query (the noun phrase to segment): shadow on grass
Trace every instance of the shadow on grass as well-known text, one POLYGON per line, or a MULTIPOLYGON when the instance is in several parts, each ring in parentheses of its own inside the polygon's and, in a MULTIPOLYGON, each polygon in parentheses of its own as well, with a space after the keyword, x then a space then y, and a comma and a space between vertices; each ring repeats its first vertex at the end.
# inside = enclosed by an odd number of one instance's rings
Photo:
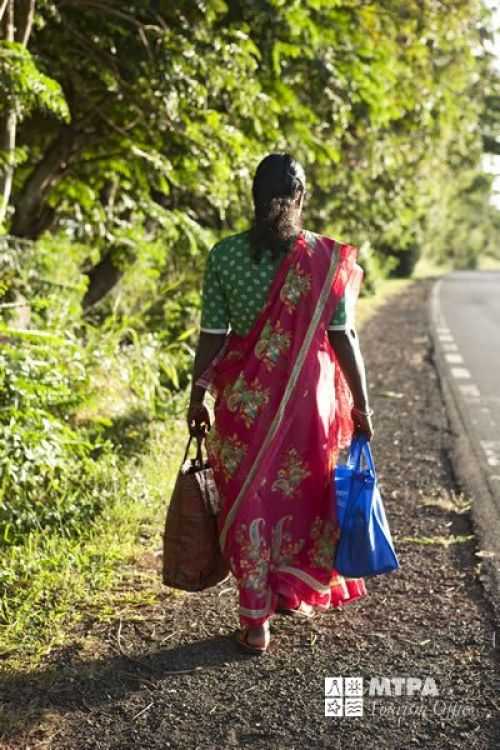
POLYGON ((184 644, 136 657, 118 655, 92 661, 79 661, 77 648, 70 646, 58 652, 56 666, 24 674, 13 674, 0 677, 0 748, 26 747, 23 740, 39 726, 45 715, 88 711, 101 704, 120 699, 155 681, 170 677, 173 681, 177 678, 203 671, 220 668, 231 662, 245 661, 254 657, 238 651, 232 633, 184 644), (17 741, 24 744, 3 744, 17 741))

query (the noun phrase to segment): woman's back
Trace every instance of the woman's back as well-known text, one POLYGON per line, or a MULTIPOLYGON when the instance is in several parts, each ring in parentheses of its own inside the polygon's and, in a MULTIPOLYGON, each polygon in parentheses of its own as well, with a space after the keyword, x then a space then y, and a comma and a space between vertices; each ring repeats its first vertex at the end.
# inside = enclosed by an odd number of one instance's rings
MULTIPOLYGON (((257 262, 253 257, 249 231, 227 237, 212 248, 209 255, 204 279, 201 330, 210 333, 226 333, 230 327, 236 334, 244 336, 249 333, 258 315, 266 303, 270 287, 283 258, 283 254, 273 257, 270 251, 263 249, 257 262)), ((328 328, 332 330, 344 330, 347 322, 346 303, 343 297, 328 328)), ((302 230, 310 247, 314 245, 315 234, 306 230, 302 230)))
POLYGON ((254 218, 251 231, 228 237, 213 248, 208 259, 203 292, 202 331, 196 352, 188 418, 191 435, 207 434, 207 450, 221 502, 217 518, 220 546, 238 583, 240 625, 239 644, 253 653, 264 653, 269 643, 269 619, 276 611, 309 617, 313 607, 339 606, 366 595, 364 579, 344 579, 333 567, 339 530, 332 495, 331 475, 339 447, 347 444, 352 433, 351 393, 358 416, 363 415, 365 428, 371 434, 366 383, 354 333, 327 336, 332 346, 326 346, 325 326, 346 329, 346 292, 349 296, 348 309, 355 304, 359 281, 355 247, 301 230, 301 214, 306 185, 304 169, 288 154, 270 154, 258 165, 253 182, 254 218), (213 425, 203 400, 207 386, 215 396, 213 425), (225 336, 230 326, 237 335, 225 336))

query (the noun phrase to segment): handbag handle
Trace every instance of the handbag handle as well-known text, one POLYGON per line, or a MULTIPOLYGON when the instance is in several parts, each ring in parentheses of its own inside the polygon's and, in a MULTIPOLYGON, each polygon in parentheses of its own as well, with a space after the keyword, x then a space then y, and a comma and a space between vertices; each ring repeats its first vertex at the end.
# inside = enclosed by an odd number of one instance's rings
MULTIPOLYGON (((197 449, 196 456, 194 460, 195 464, 196 465, 201 468, 203 464, 202 448, 202 444, 203 438, 199 436, 196 436, 197 445, 197 449)), ((189 452, 193 437, 193 435, 190 435, 184 455, 183 464, 185 463, 188 457, 189 452)))

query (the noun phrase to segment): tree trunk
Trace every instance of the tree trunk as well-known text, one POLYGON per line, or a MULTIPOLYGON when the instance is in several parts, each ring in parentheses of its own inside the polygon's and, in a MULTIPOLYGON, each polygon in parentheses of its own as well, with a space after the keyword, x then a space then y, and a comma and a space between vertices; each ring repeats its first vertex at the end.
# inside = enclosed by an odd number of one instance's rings
POLYGON ((31 33, 34 21, 36 0, 24 0, 24 2, 20 3, 19 14, 19 18, 16 24, 15 36, 15 40, 25 47, 27 47, 31 33))
POLYGON ((68 161, 77 144, 77 136, 75 130, 68 126, 62 126, 58 134, 49 146, 41 161, 37 164, 26 180, 24 185, 16 200, 15 210, 10 234, 35 240, 46 227, 47 212, 45 205, 45 200, 52 186, 64 173, 67 167, 68 161))
POLYGON ((2 150, 6 161, 4 167, 4 172, 1 178, 0 197, 0 224, 2 224, 5 220, 12 190, 13 179, 15 166, 14 161, 16 140, 17 118, 15 112, 9 112, 3 123, 2 146, 2 150))
MULTIPOLYGON (((0 225, 5 221, 12 192, 13 181, 15 168, 15 156, 17 121, 17 115, 14 108, 6 116, 3 128, 1 147, 5 154, 6 161, 3 175, 0 180, 0 225)), ((10 42, 17 41, 26 47, 28 43, 33 24, 35 12, 35 0, 24 0, 19 7, 20 15, 16 29, 14 13, 14 0, 5 0, 0 8, 0 21, 6 12, 5 37, 6 41, 10 42)))
POLYGON ((2 22, 4 15, 9 3, 9 0, 0 0, 0 23, 2 22))
MULTIPOLYGON (((0 181, 0 226, 5 220, 12 190, 16 136, 17 120, 15 109, 8 112, 2 125, 1 148, 4 153, 5 163, 0 181)), ((6 14, 5 31, 5 40, 13 43, 15 30, 14 19, 14 0, 9 0, 2 11, 6 14)))
POLYGON ((87 273, 89 280, 89 285, 82 302, 83 309, 86 309, 97 303, 101 299, 112 289, 122 276, 123 272, 114 265, 112 255, 112 250, 102 258, 100 262, 87 273))

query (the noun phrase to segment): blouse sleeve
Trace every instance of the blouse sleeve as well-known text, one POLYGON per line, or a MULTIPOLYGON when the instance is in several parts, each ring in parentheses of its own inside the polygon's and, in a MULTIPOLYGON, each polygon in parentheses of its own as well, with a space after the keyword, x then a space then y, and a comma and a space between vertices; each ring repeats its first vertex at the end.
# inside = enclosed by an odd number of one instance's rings
POLYGON ((344 296, 339 300, 333 317, 327 330, 338 331, 343 331, 355 326, 355 298, 350 298, 349 292, 346 290, 344 296))
POLYGON ((208 333, 218 334, 227 333, 229 328, 229 318, 227 302, 221 280, 219 271, 217 267, 217 256, 213 248, 209 253, 204 275, 203 284, 202 298, 201 331, 208 333))

